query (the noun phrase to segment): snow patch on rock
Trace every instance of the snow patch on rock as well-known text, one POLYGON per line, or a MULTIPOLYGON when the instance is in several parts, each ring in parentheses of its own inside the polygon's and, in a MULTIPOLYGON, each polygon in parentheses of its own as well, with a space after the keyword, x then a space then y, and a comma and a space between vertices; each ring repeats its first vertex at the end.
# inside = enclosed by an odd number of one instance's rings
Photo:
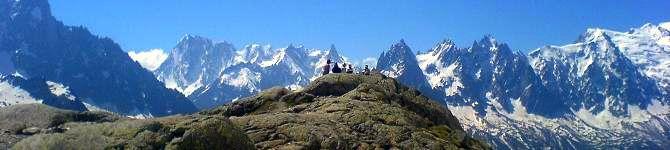
POLYGON ((65 86, 62 84, 51 81, 46 81, 47 86, 48 85, 50 90, 52 94, 58 97, 62 96, 68 99, 68 100, 75 101, 76 99, 76 97, 72 95, 69 89, 69 87, 65 86))
POLYGON ((239 72, 235 73, 227 74, 223 74, 225 75, 221 76, 222 81, 229 85, 231 85, 237 87, 244 87, 252 89, 257 89, 256 87, 257 82, 260 81, 261 74, 256 72, 251 71, 249 68, 242 68, 239 72))
POLYGON ((0 108, 3 107, 19 104, 41 103, 41 100, 36 99, 31 96, 28 92, 24 90, 19 87, 14 86, 9 83, 5 81, 0 81, 0 108))

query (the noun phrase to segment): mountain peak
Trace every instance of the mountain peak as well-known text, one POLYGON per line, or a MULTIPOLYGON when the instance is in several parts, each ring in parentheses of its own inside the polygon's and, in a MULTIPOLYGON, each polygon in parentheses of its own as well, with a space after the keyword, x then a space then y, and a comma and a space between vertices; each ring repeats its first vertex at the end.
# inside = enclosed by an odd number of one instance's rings
POLYGON ((590 28, 579 38, 578 42, 595 42, 602 41, 610 43, 612 43, 611 38, 606 32, 607 32, 607 30, 598 28, 590 28))
MULTIPOLYGON (((648 35, 655 39, 662 40, 660 39, 670 40, 670 38, 663 38, 670 36, 670 22, 665 22, 667 23, 660 23, 659 25, 655 25, 650 23, 648 23, 639 28, 634 28, 629 31, 628 34, 641 34, 648 35)), ((666 43, 667 42, 662 42, 666 44, 670 43, 670 42, 666 43)))
POLYGON ((656 27, 654 24, 650 23, 646 23, 640 28, 652 28, 656 27))
POLYGON ((388 53, 396 53, 409 54, 413 55, 412 51, 411 50, 407 45, 404 40, 405 39, 400 39, 399 41, 394 43, 389 49, 388 53))
POLYGON ((292 43, 291 43, 285 48, 283 48, 283 50, 290 51, 304 51, 305 49, 304 45, 301 44, 297 45, 296 45, 292 43))
POLYGON ((221 46, 225 46, 223 47, 228 46, 233 46, 233 45, 232 43, 225 40, 221 41, 219 41, 215 43, 215 47, 221 46))
POLYGON ((435 54, 438 54, 444 51, 453 50, 451 49, 456 49, 456 46, 452 39, 444 39, 443 40, 437 43, 429 52, 431 52, 435 54))
POLYGON ((661 22, 663 23, 659 23, 659 26, 667 30, 670 30, 670 22, 661 22))
POLYGON ((47 0, 7 0, 5 1, 0 3, 0 8, 0 12, 3 12, 2 17, 7 17, 13 20, 32 20, 29 22, 35 22, 33 21, 40 22, 46 20, 54 20, 51 14, 50 6, 47 0))
POLYGON ((179 41, 178 43, 181 43, 193 41, 202 41, 209 40, 209 39, 198 35, 192 34, 185 34, 179 41))
POLYGON ((65 95, 54 93, 61 93, 67 86, 68 95, 66 99, 78 99, 97 108, 125 115, 136 116, 162 116, 180 113, 186 113, 196 111, 195 106, 182 95, 166 88, 156 79, 154 75, 128 56, 114 40, 91 34, 85 27, 68 26, 62 23, 52 16, 48 0, 5 0, 0 3, 0 33, 0 41, 3 47, 1 51, 21 49, 11 54, 15 70, 20 70, 21 75, 27 77, 25 82, 36 82, 40 85, 46 84, 49 86, 36 86, 41 88, 28 89, 31 95, 55 95, 60 97, 65 95), (56 90, 57 92, 43 93, 50 90, 56 90), (3 29, 8 29, 13 32, 4 32, 3 29), (44 83, 46 81, 54 82, 54 84, 44 83))
POLYGON ((490 35, 485 35, 479 42, 479 44, 481 44, 486 47, 491 47, 497 45, 497 41, 496 40, 493 36, 493 35, 488 34, 490 35))
POLYGON ((337 52, 336 48, 334 44, 331 44, 331 45, 328 51, 330 52, 334 52, 337 53, 337 52))
POLYGON ((327 54, 328 59, 338 59, 336 58, 340 57, 338 52, 334 44, 331 44, 330 48, 328 49, 327 54))
POLYGON ((405 39, 400 39, 399 41, 394 43, 393 46, 394 47, 406 47, 407 46, 404 40, 405 39))
POLYGON ((573 44, 562 46, 546 46, 538 49, 531 53, 532 56, 560 59, 588 58, 583 62, 578 62, 583 64, 578 71, 580 76, 586 68, 589 65, 593 62, 605 63, 606 62, 613 62, 623 55, 612 40, 609 34, 614 34, 613 31, 597 28, 591 28, 579 36, 575 44, 573 44), (589 57, 601 59, 600 61, 595 61, 589 57))
POLYGON ((250 44, 246 44, 244 49, 255 50, 269 50, 273 47, 269 44, 266 44, 264 45, 260 43, 254 43, 250 44))
POLYGON ((256 62, 256 61, 261 59, 268 53, 270 53, 270 48, 271 50, 272 46, 268 44, 267 45, 263 45, 259 43, 255 43, 251 44, 248 44, 244 46, 244 48, 237 51, 237 55, 240 57, 236 57, 236 61, 241 62, 256 62))
POLYGON ((455 45, 453 40, 451 39, 444 39, 438 44, 451 45, 455 45))

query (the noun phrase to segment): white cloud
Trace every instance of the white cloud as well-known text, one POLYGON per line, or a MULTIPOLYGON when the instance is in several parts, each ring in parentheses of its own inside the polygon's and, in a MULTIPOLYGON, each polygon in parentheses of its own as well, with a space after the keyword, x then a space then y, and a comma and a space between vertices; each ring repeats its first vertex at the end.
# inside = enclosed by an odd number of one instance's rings
POLYGON ((169 54, 165 53, 162 49, 150 49, 152 50, 136 52, 134 51, 129 51, 128 54, 132 59, 140 63, 142 67, 143 67, 151 71, 155 70, 167 59, 168 55, 169 54))
POLYGON ((377 62, 377 58, 373 57, 369 57, 362 60, 363 65, 367 64, 368 65, 371 67, 375 67, 377 62))
POLYGON ((361 68, 367 65, 371 68, 373 68, 375 67, 377 62, 377 58, 373 57, 368 57, 361 60, 359 59, 350 59, 345 57, 345 62, 349 63, 353 63, 356 67, 360 67, 361 68))

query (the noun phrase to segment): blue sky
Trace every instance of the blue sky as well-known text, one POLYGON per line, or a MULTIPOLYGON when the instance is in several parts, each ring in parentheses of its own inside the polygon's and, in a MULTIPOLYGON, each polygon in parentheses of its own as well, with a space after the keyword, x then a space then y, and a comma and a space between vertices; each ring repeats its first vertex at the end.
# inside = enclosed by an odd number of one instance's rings
POLYGON ((111 37, 126 50, 146 50, 156 48, 170 50, 183 35, 189 33, 208 37, 217 41, 225 40, 234 43, 237 48, 253 42, 273 45, 273 47, 284 47, 290 43, 302 44, 310 48, 327 48, 331 43, 336 45, 342 53, 355 59, 377 56, 395 41, 403 38, 413 50, 425 51, 442 39, 451 38, 461 47, 469 46, 474 40, 480 39, 487 34, 492 34, 500 41, 508 43, 515 50, 527 51, 547 44, 562 45, 573 41, 590 26, 625 31, 648 22, 656 24, 660 22, 670 21, 670 0, 590 0, 586 1, 550 0, 483 0, 479 1, 415 0, 378 0, 374 1, 352 0, 231 0, 54 0, 50 0, 54 15, 68 25, 83 25, 98 35, 111 37))

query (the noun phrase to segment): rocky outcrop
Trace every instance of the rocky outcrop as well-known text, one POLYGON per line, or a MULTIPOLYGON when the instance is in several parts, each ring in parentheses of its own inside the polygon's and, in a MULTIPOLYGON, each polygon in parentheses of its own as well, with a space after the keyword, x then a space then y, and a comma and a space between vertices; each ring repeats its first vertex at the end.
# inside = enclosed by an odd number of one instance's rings
POLYGON ((174 116, 143 120, 118 117, 112 114, 99 112, 78 112, 62 110, 39 104, 17 105, 6 108, 0 109, 0 129, 4 132, 0 133, 0 149, 38 149, 227 149, 231 148, 240 149, 254 149, 253 144, 245 134, 225 117, 217 116, 190 115, 186 116, 174 116))
POLYGON ((70 130, 62 133, 45 134, 41 134, 30 137, 16 144, 12 149, 39 149, 45 147, 52 149, 226 149, 230 148, 241 149, 253 149, 253 145, 244 133, 235 126, 225 117, 210 117, 193 115, 191 116, 173 116, 156 119, 138 120, 126 120, 114 122, 96 124, 78 123, 71 123, 63 125, 70 130))
POLYGON ((273 88, 254 96, 207 111, 201 112, 202 115, 223 116, 230 116, 231 121, 242 128, 259 149, 372 149, 376 148, 425 149, 454 149, 458 148, 477 149, 488 149, 487 145, 478 140, 466 136, 457 119, 443 106, 423 96, 417 91, 401 85, 396 80, 379 74, 371 75, 330 74, 319 78, 302 90, 296 91, 291 91, 281 88, 273 88))
POLYGON ((119 117, 113 114, 98 112, 79 112, 62 110, 39 104, 23 105, 16 105, 0 109, 0 129, 7 132, 2 132, 2 149, 79 149, 379 149, 491 149, 488 145, 466 135, 458 121, 444 106, 423 96, 416 90, 403 86, 394 79, 380 74, 368 75, 338 74, 330 74, 317 79, 304 89, 296 91, 291 91, 284 88, 273 88, 254 96, 213 109, 190 115, 180 115, 141 120, 119 117))
POLYGON ((107 122, 119 120, 120 117, 109 113, 101 112, 79 112, 59 109, 41 104, 26 104, 24 105, 16 105, 0 109, 0 149, 7 149, 22 139, 35 134, 43 134, 63 132, 67 129, 61 125, 70 122, 88 122, 92 123, 99 122, 107 122))

